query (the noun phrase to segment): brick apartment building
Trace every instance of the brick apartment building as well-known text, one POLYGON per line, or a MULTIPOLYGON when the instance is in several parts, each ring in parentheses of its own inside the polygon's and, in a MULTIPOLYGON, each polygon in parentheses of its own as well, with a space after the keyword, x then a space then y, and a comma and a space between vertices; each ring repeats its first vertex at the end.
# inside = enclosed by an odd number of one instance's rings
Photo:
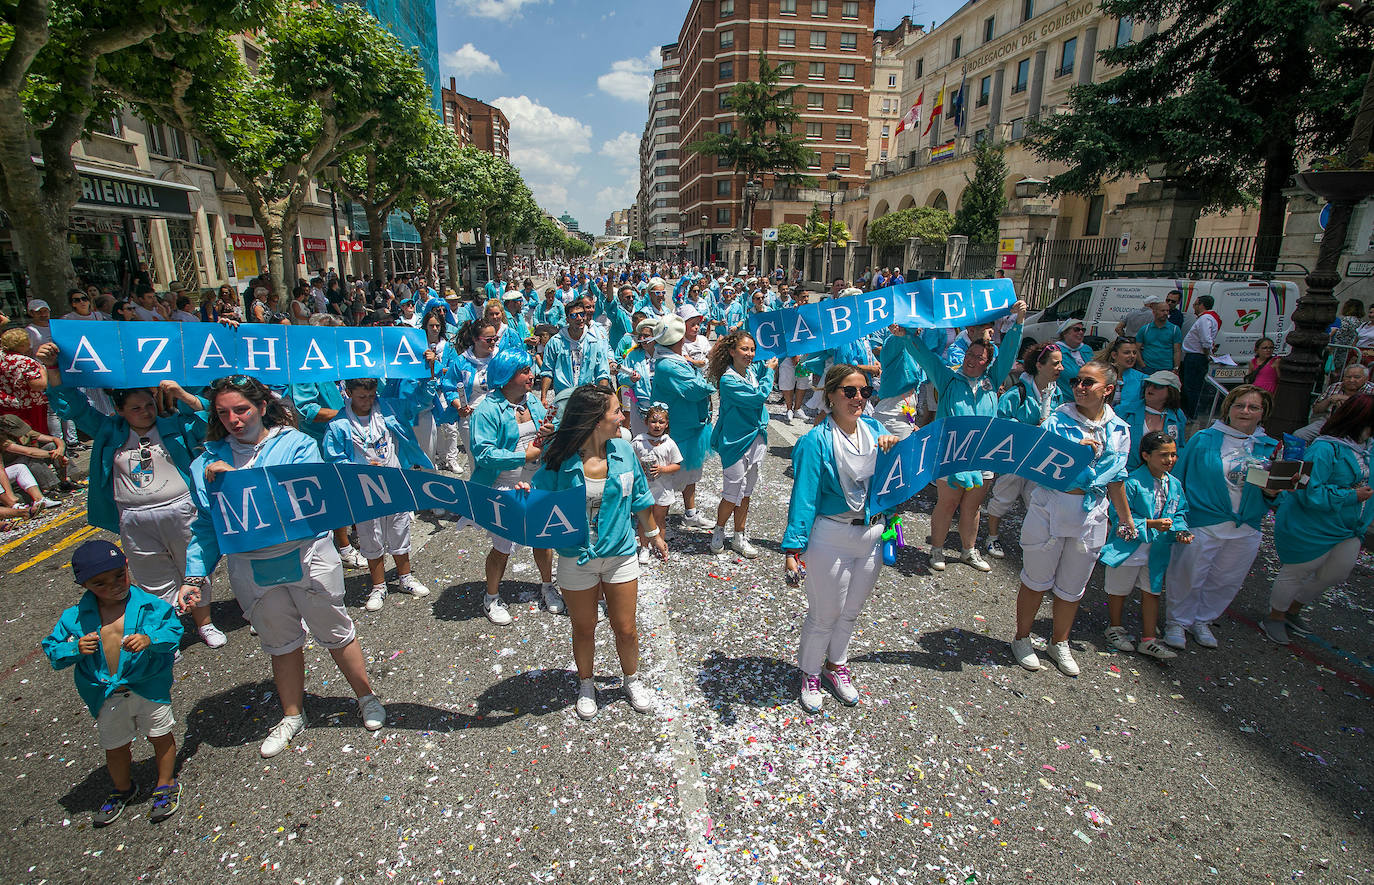
POLYGON ((483 151, 509 159, 509 121, 500 109, 458 92, 455 78, 450 78, 449 84, 441 89, 441 97, 445 124, 454 131, 461 146, 472 145, 483 151))

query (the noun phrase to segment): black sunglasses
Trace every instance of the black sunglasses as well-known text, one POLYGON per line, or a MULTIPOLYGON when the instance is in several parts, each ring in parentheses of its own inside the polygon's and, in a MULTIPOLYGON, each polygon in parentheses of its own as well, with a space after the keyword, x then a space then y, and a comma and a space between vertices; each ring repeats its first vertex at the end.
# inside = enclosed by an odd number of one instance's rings
POLYGON ((1093 386, 1098 382, 1094 379, 1080 376, 1074 378, 1069 381, 1070 387, 1085 387, 1089 388, 1093 386))
POLYGON ((75 295, 69 300, 73 303, 82 302, 89 302, 90 300, 89 296, 81 295, 75 295))
POLYGON ((846 398, 852 399, 859 395, 865 399, 871 398, 874 392, 874 388, 870 385, 865 385, 861 387, 852 385, 840 386, 839 391, 843 393, 846 398))

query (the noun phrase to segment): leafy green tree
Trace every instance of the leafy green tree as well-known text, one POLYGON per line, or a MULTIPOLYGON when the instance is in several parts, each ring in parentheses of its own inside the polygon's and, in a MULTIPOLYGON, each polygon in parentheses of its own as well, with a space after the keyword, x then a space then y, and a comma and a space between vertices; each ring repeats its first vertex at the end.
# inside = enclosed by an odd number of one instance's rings
POLYGON ((846 246, 851 237, 846 222, 831 219, 827 213, 823 213, 818 204, 813 204, 806 220, 804 231, 807 244, 814 246, 822 246, 828 241, 841 248, 846 246))
POLYGON ((1007 205, 1004 184, 1009 172, 1002 149, 984 141, 976 150, 974 175, 971 179, 966 175, 967 187, 956 215, 952 232, 969 238, 970 243, 989 243, 997 240, 1000 228, 1000 218, 1007 205))
POLYGON ((757 80, 742 80, 730 89, 727 107, 734 115, 732 132, 712 133, 688 146, 688 150, 701 155, 724 159, 740 178, 739 191, 743 205, 737 229, 742 230, 751 223, 752 209, 743 185, 765 174, 772 175, 775 185, 802 186, 813 182, 803 171, 811 165, 815 154, 806 144, 804 136, 792 131, 802 118, 793 106, 795 94, 802 84, 781 87, 781 67, 770 64, 762 51, 758 58, 759 69, 757 80))
POLYGON ((47 300, 56 308, 66 303, 66 290, 76 283, 67 240, 70 212, 78 200, 80 183, 70 151, 94 119, 110 119, 118 110, 117 104, 98 82, 97 69, 119 64, 129 49, 174 35, 212 33, 220 29, 241 30, 256 27, 274 7, 274 0, 229 0, 225 2, 181 1, 174 5, 142 0, 10 0, 3 4, 3 23, 0 27, 0 207, 9 216, 32 283, 33 295, 47 300), (42 161, 41 170, 31 159, 35 144, 42 161))
POLYGON ((449 257, 450 285, 456 289, 456 236, 445 232, 444 226, 462 198, 462 177, 465 167, 463 152, 471 148, 460 148, 452 131, 434 121, 431 130, 411 156, 408 164, 411 170, 408 186, 398 201, 398 210, 405 212, 420 236, 422 269, 427 278, 434 278, 434 254, 441 240, 455 245, 455 250, 449 257))
POLYGON ((344 193, 362 206, 368 227, 372 275, 374 279, 385 279, 383 232, 389 214, 399 207, 413 184, 421 186, 417 179, 420 174, 432 174, 433 167, 422 168, 429 146, 455 142, 452 130, 445 127, 423 106, 416 106, 405 118, 380 128, 375 139, 365 148, 344 156, 338 162, 338 173, 335 179, 344 193))
POLYGON ((1286 206, 1283 190, 1289 186, 1300 156, 1340 149, 1350 130, 1374 51, 1374 30, 1351 7, 1322 0, 1104 0, 1101 7, 1108 17, 1165 22, 1157 32, 1138 41, 1103 50, 1099 57, 1118 72, 1103 82, 1077 85, 1070 93, 1070 114, 1050 117, 1032 128, 1032 147, 1042 159, 1067 164, 1068 168, 1048 181, 1051 193, 1098 193, 1102 181, 1145 174, 1151 164, 1166 164, 1166 176, 1201 196, 1204 211, 1227 211, 1258 203, 1260 244, 1269 247, 1255 258, 1261 268, 1275 265, 1286 206))
POLYGON ((638 240, 632 240, 629 246, 629 251, 631 256, 636 258, 642 256, 646 250, 646 247, 644 243, 638 240))
POLYGON ((911 238, 918 238, 928 242, 945 242, 952 231, 955 221, 954 216, 945 210, 932 207, 912 207, 884 215, 872 221, 868 227, 867 238, 870 245, 881 248, 888 248, 903 245, 911 238))
POLYGON ((428 114, 429 91, 415 56, 369 14, 356 5, 287 0, 258 36, 262 52, 254 70, 245 65, 234 41, 226 36, 209 41, 181 40, 183 52, 176 45, 140 47, 139 64, 126 64, 107 72, 107 83, 147 114, 185 130, 204 144, 220 169, 243 193, 266 240, 270 274, 279 303, 286 295, 285 243, 294 231, 302 207, 316 178, 331 164, 378 141, 387 127, 408 125, 420 111, 428 114))
POLYGON ((779 225, 778 230, 778 246, 805 245, 809 242, 805 231, 801 226, 786 222, 779 225))

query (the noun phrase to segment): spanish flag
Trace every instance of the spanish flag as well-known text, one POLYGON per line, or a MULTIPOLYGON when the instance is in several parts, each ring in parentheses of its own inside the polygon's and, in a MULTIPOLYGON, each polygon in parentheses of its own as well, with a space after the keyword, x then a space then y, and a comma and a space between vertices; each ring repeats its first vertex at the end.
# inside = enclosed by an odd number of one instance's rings
POLYGON ((926 127, 922 134, 923 136, 928 134, 936 119, 942 114, 945 91, 943 86, 937 94, 936 100, 926 127))

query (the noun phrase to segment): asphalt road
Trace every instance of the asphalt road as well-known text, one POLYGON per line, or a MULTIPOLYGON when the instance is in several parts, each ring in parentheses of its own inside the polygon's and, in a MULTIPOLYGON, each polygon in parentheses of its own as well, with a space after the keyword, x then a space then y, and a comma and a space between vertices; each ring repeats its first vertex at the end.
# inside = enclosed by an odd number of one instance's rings
MULTIPOLYGON (((639 619, 646 677, 657 691, 657 712, 639 716, 624 701, 607 625, 598 634, 601 715, 588 724, 575 717, 568 620, 532 607, 538 580, 527 552, 514 558, 505 592, 516 621, 494 628, 479 611, 483 534, 421 521, 415 573, 436 591, 425 600, 393 595, 380 613, 365 613, 366 574, 350 571, 348 600, 390 721, 379 733, 364 732, 350 694, 325 650, 307 647, 309 727, 287 753, 263 761, 256 748, 280 714, 267 661, 223 586, 214 613, 231 637, 223 650, 187 642, 173 693, 184 791, 181 810, 162 825, 149 824, 147 796, 109 829, 88 824, 109 786, 92 721, 65 672, 52 672, 35 646, 78 593, 67 568, 73 533, 84 526, 78 502, 0 547, 0 677, 6 708, 0 720, 0 857, 3 882, 456 882, 869 883, 1374 881, 1370 739, 1374 668, 1371 559, 1363 556, 1350 583, 1311 612, 1319 636, 1284 650, 1264 643, 1255 629, 1276 564, 1268 542, 1210 652, 1192 647, 1169 665, 1106 650, 1100 571, 1091 585, 1073 637, 1083 676, 1024 672, 1009 657, 1017 552, 985 575, 958 564, 931 574, 924 545, 905 549, 896 567, 885 569, 861 620, 851 659, 863 697, 855 709, 828 700, 822 715, 806 716, 797 705, 794 651, 805 598, 780 580, 779 539, 791 483, 782 474, 792 440, 805 428, 775 422, 750 525, 764 556, 755 562, 709 554, 703 532, 673 543, 671 561, 651 566, 641 584, 639 619)), ((906 537, 924 537, 929 499, 913 500, 906 537)), ((147 789, 154 780, 149 747, 137 743, 135 773, 147 789)), ((1014 540, 1020 524, 1010 518, 1002 537, 1014 540)), ((718 461, 702 486, 716 488, 718 461)))

